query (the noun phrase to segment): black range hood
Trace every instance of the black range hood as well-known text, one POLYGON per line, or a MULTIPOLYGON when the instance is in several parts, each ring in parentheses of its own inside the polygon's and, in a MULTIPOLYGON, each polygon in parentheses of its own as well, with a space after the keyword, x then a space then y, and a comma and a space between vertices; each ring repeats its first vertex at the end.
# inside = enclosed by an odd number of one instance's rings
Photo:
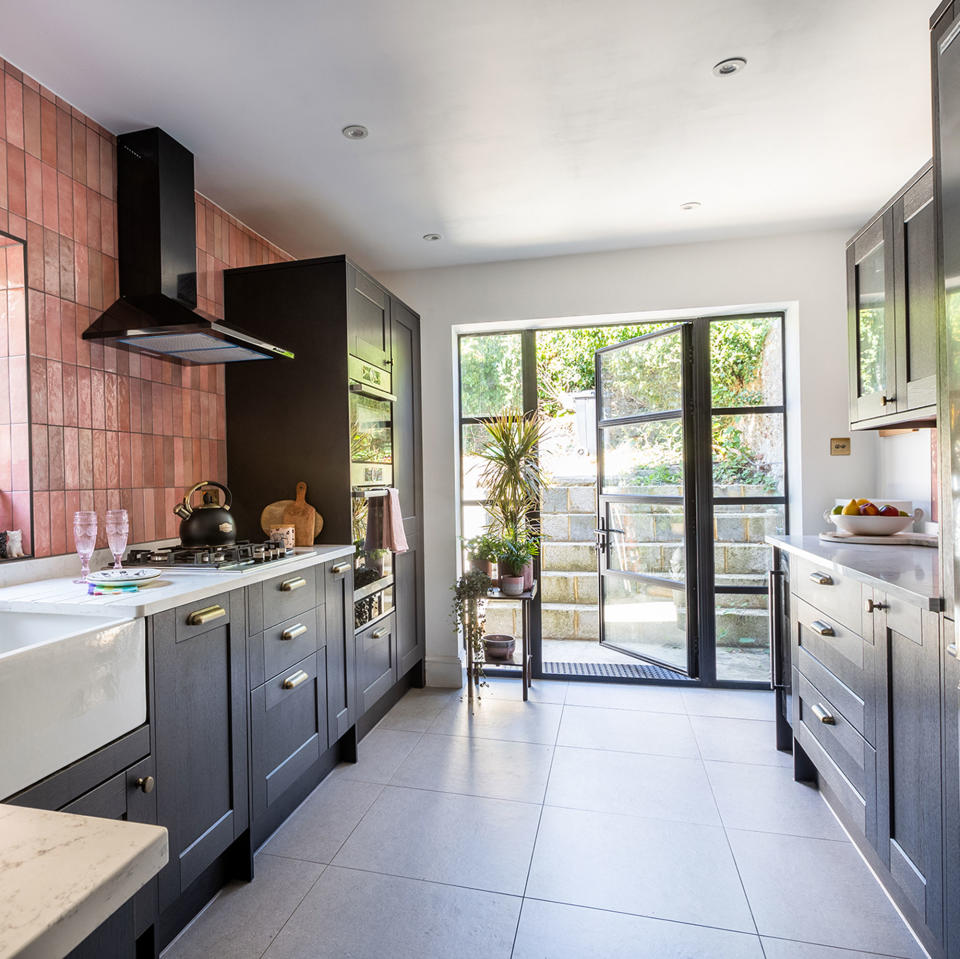
POLYGON ((83 332, 84 339, 104 341, 118 347, 157 354, 196 364, 222 363, 281 357, 294 358, 292 353, 197 310, 196 237, 193 154, 157 127, 122 135, 117 139, 119 286, 120 297, 83 332))

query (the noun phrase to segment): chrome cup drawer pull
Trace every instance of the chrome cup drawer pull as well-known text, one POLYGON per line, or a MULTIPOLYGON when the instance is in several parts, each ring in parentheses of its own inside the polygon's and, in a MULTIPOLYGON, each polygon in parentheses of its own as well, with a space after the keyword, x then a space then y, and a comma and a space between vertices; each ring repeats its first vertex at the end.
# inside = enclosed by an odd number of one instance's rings
POLYGON ((303 670, 299 670, 283 680, 282 685, 283 689, 293 689, 305 682, 309 679, 309 674, 303 670))
POLYGON ((958 648, 956 643, 952 643, 947 646, 947 653, 954 658, 958 658, 958 648))
POLYGON ((835 636, 835 629, 829 624, 819 620, 815 620, 810 623, 810 629, 814 632, 821 636, 835 636))
POLYGON ((387 627, 382 627, 372 632, 372 639, 379 639, 388 634, 390 629, 387 627))
POLYGON ((836 725, 835 717, 830 713, 820 704, 815 704, 810 707, 813 713, 822 724, 831 725, 836 725))
POLYGON ((283 581, 280 585, 280 590, 286 592, 294 591, 307 585, 306 580, 302 577, 297 577, 292 579, 283 581))
POLYGON ((338 563, 331 568, 332 573, 337 575, 347 572, 351 567, 351 563, 338 563))
POLYGON ((219 604, 191 612, 187 617, 187 624, 191 626, 202 625, 206 623, 226 616, 226 610, 219 604))
POLYGON ((809 580, 818 585, 833 585, 833 580, 831 576, 818 571, 814 571, 809 574, 809 580))
POLYGON ((282 631, 280 639, 284 640, 292 640, 304 634, 308 631, 306 626, 298 623, 298 624, 282 631))

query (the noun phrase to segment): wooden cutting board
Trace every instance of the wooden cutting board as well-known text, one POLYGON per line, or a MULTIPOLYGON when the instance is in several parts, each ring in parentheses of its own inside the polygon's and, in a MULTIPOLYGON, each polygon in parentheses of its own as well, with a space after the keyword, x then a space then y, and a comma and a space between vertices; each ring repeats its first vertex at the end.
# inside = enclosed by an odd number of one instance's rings
MULTIPOLYGON (((288 507, 295 505, 296 499, 285 499, 268 504, 262 511, 260 519, 261 528, 264 534, 269 536, 271 526, 285 524, 284 515, 288 507)), ((324 522, 322 515, 315 510, 314 527, 314 534, 311 544, 322 530, 324 522)))
POLYGON ((295 528, 295 544, 299 547, 307 547, 313 544, 315 536, 314 529, 317 512, 314 507, 305 501, 307 484, 301 481, 297 483, 296 494, 296 500, 284 510, 282 523, 293 524, 295 528))

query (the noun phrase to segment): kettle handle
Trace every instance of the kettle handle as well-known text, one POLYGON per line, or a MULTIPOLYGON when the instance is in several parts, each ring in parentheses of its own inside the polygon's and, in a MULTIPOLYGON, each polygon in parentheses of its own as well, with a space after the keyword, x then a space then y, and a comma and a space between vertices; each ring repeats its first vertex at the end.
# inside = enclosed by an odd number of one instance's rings
POLYGON ((215 481, 200 481, 191 488, 185 495, 182 501, 174 508, 173 512, 183 518, 190 515, 192 508, 190 501, 194 493, 206 487, 215 487, 220 489, 224 494, 224 500, 223 509, 230 510, 232 503, 232 494, 226 486, 215 481))

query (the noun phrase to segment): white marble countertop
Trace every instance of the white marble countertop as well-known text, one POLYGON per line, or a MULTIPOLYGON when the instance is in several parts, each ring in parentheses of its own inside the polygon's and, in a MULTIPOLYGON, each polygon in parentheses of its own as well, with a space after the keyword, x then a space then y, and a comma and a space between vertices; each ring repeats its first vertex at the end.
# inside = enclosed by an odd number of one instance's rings
POLYGON ((943 603, 940 588, 939 550, 920 546, 849 544, 826 542, 815 536, 790 535, 786 536, 766 536, 766 542, 770 545, 801 556, 870 585, 876 584, 906 602, 934 611, 942 611, 943 603))
POLYGON ((137 592, 103 596, 90 596, 86 584, 77 584, 69 577, 40 580, 0 589, 0 610, 47 612, 93 615, 107 614, 132 618, 148 616, 191 602, 204 599, 228 590, 249 585, 313 565, 353 554, 354 546, 319 545, 295 549, 294 554, 282 560, 251 566, 244 570, 188 571, 165 570, 160 577, 141 586, 137 592))
POLYGON ((0 958, 41 959, 65 955, 110 916, 161 869, 168 861, 168 835, 164 827, 0 804, 0 958))

